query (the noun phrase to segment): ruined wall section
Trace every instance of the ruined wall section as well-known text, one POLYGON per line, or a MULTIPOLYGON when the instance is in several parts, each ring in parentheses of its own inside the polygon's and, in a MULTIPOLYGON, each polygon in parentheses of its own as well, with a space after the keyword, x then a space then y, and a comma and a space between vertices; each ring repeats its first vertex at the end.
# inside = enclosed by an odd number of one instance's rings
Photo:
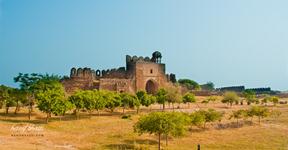
POLYGON ((125 67, 121 67, 117 69, 103 70, 101 75, 99 76, 102 78, 114 78, 127 79, 127 73, 125 69, 125 67))
POLYGON ((83 78, 69 78, 71 79, 66 79, 62 81, 62 83, 64 87, 66 92, 68 93, 72 93, 78 90, 85 90, 98 89, 99 87, 99 81, 91 80, 83 78))
POLYGON ((97 88, 97 80, 95 83, 96 74, 97 73, 93 70, 89 68, 81 68, 75 69, 77 68, 72 68, 70 72, 70 78, 68 79, 63 80, 62 83, 64 87, 68 94, 69 93, 73 93, 73 92, 81 89, 83 90, 87 90, 97 88))
POLYGON ((117 78, 112 79, 106 78, 102 78, 104 79, 100 79, 99 89, 102 89, 107 90, 121 92, 119 93, 125 92, 130 93, 134 93, 134 90, 132 86, 131 88, 131 80, 127 79, 115 79, 117 78))
POLYGON ((121 82, 117 85, 117 88, 114 88, 116 80, 116 79, 127 79, 127 73, 125 69, 125 67, 121 67, 117 69, 100 70, 96 70, 96 71, 90 68, 72 68, 70 72, 70 78, 68 79, 63 80, 62 83, 64 85, 65 89, 68 93, 72 93, 80 89, 84 90, 99 89, 100 87, 100 83, 103 82, 101 85, 102 89, 106 89, 103 87, 107 87, 107 90, 114 89, 123 89, 127 92, 129 88, 125 89, 120 86, 120 85, 124 85, 123 82, 126 84, 130 84, 130 81, 129 83, 125 80, 117 80, 117 81, 121 82), (108 81, 112 81, 110 85, 109 86, 108 81), (115 80, 110 80, 113 79, 115 80))

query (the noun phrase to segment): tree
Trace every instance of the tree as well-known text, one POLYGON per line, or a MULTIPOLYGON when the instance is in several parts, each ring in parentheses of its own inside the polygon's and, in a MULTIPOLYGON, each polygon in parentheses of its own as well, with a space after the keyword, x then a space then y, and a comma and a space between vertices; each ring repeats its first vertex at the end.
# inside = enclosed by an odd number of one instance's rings
MULTIPOLYGON (((69 101, 75 106, 75 113, 77 117, 78 120, 79 118, 79 111, 82 109, 84 109, 88 111, 90 115, 96 109, 98 113, 99 116, 100 114, 99 110, 102 110, 106 105, 110 104, 111 108, 112 106, 114 111, 114 105, 116 105, 112 102, 114 102, 112 98, 114 98, 114 93, 106 91, 100 90, 101 91, 95 90, 87 90, 85 91, 78 91, 74 94, 69 97, 69 101)), ((118 107, 119 105, 115 106, 118 107)))
POLYGON ((37 100, 37 106, 39 110, 46 113, 47 115, 46 119, 46 123, 48 123, 52 113, 56 114, 63 113, 66 109, 66 107, 63 107, 59 104, 63 104, 65 100, 65 94, 63 85, 59 82, 55 80, 45 79, 41 79, 34 84, 39 85, 41 85, 36 87, 40 87, 42 88, 38 89, 37 90, 35 97, 37 100), (65 110, 61 109, 64 108, 65 108, 65 110))
POLYGON ((111 112, 113 112, 115 108, 120 107, 121 105, 121 98, 118 93, 113 92, 109 91, 101 91, 104 93, 103 97, 106 101, 106 103, 105 107, 109 109, 110 109, 111 112))
POLYGON ((264 118, 268 116, 269 114, 269 109, 265 107, 259 106, 254 106, 252 107, 248 110, 248 111, 251 117, 252 116, 257 116, 258 118, 259 125, 261 122, 261 118, 264 118))
POLYGON ((196 82, 192 80, 188 79, 179 79, 178 82, 180 85, 184 86, 189 90, 201 90, 201 89, 200 85, 196 82))
POLYGON ((84 101, 83 93, 85 92, 82 91, 78 91, 72 95, 68 98, 68 102, 69 101, 74 105, 75 109, 75 114, 77 119, 79 119, 79 113, 80 109, 83 109, 85 104, 84 101))
POLYGON ((152 95, 148 94, 144 91, 138 91, 136 94, 137 97, 140 101, 141 105, 148 107, 156 102, 156 97, 152 95))
POLYGON ((239 102, 239 98, 237 94, 234 92, 228 92, 224 93, 224 98, 222 99, 222 103, 226 103, 231 105, 229 106, 232 107, 233 103, 237 103, 236 104, 239 102))
POLYGON ((156 98, 158 103, 163 105, 163 112, 165 109, 165 104, 167 100, 167 97, 168 93, 165 89, 161 88, 162 89, 159 89, 156 95, 156 98))
POLYGON ((201 112, 201 111, 197 111, 195 112, 190 114, 191 124, 195 126, 199 126, 197 127, 204 125, 205 121, 205 117, 204 113, 201 112))
POLYGON ((42 79, 49 80, 60 81, 60 77, 56 75, 52 75, 46 74, 44 75, 35 73, 27 74, 29 73, 23 74, 24 73, 19 73, 18 76, 14 77, 14 82, 16 83, 20 83, 20 89, 26 92, 26 94, 28 101, 28 115, 29 121, 31 118, 31 114, 33 110, 33 105, 35 104, 34 100, 36 91, 40 89, 44 89, 44 88, 40 86, 50 86, 47 84, 34 84, 38 81, 42 79))
POLYGON ((133 95, 126 93, 121 93, 120 95, 121 99, 121 103, 123 108, 123 114, 125 113, 125 109, 130 108, 135 109, 133 108, 137 107, 137 113, 138 111, 140 106, 140 102, 136 96, 134 95, 133 95))
POLYGON ((191 103, 195 103, 196 101, 195 95, 192 93, 188 93, 190 92, 186 93, 183 97, 183 100, 182 101, 186 104, 187 102, 188 105, 188 109, 190 107, 189 104, 191 103))
POLYGON ((256 93, 254 91, 250 90, 245 90, 243 93, 244 96, 248 106, 249 105, 252 103, 258 103, 259 102, 257 98, 256 97, 256 93))
POLYGON ((0 85, 0 108, 2 108, 5 104, 6 101, 9 97, 8 89, 10 88, 6 87, 8 86, 0 85))
POLYGON ((180 136, 184 134, 186 130, 186 126, 189 122, 187 116, 180 113, 170 112, 154 112, 147 115, 141 116, 138 121, 134 126, 134 131, 140 134, 146 133, 159 135, 158 136, 158 149, 160 150, 161 139, 161 135, 163 135, 180 136))
POLYGON ((87 90, 82 92, 82 96, 84 104, 84 109, 87 110, 90 116, 90 118, 93 111, 95 108, 96 103, 95 96, 94 92, 90 90, 87 90))
POLYGON ((270 101, 273 102, 274 106, 277 106, 275 105, 279 103, 279 98, 275 96, 274 96, 272 97, 271 97, 270 101))
MULTIPOLYGON (((59 100, 61 101, 57 101, 53 104, 52 109, 53 107, 52 112, 52 113, 57 116, 63 116, 64 116, 67 111, 72 110, 74 106, 70 101, 66 100, 59 100)), ((61 121, 61 117, 60 118, 61 121)))
POLYGON ((14 89, 11 89, 10 97, 12 98, 15 103, 16 107, 14 113, 15 114, 17 114, 18 111, 20 111, 20 107, 26 104, 27 104, 28 100, 27 97, 27 93, 23 90, 16 88, 12 88, 14 89))
POLYGON ((181 94, 179 88, 175 87, 174 87, 170 86, 172 87, 167 88, 167 101, 170 103, 168 104, 172 103, 172 107, 174 111, 174 104, 176 103, 180 104, 182 101, 182 100, 181 94))
POLYGON ((151 105, 156 103, 157 101, 156 97, 154 95, 150 94, 147 95, 148 99, 147 97, 148 100, 147 101, 149 102, 143 106, 147 106, 147 104, 149 104, 150 108, 150 112, 151 110, 151 105))
POLYGON ((264 105, 267 106, 267 103, 271 101, 272 97, 269 95, 264 95, 264 97, 261 101, 262 104, 266 104, 264 105))
POLYGON ((5 101, 4 104, 6 111, 5 110, 6 116, 8 114, 10 106, 11 107, 16 106, 16 104, 13 98, 14 97, 12 97, 10 92, 13 90, 9 89, 11 90, 7 91, 10 93, 9 96, 5 101))
POLYGON ((27 91, 28 107, 28 117, 29 121, 31 118, 31 114, 33 109, 35 94, 35 88, 34 90, 33 86, 36 82, 42 78, 43 77, 39 74, 34 73, 28 74, 27 73, 25 74, 19 73, 17 77, 14 78, 14 82, 19 83, 20 83, 20 89, 25 91, 26 93, 27 91))
POLYGON ((239 121, 238 120, 245 117, 246 115, 246 111, 241 109, 240 110, 234 111, 232 111, 232 114, 231 114, 229 119, 233 118, 236 119, 237 123, 237 127, 239 127, 239 121))
POLYGON ((173 123, 172 126, 169 126, 170 130, 171 131, 165 134, 166 140, 166 146, 168 146, 168 137, 169 135, 175 137, 179 137, 184 135, 187 130, 187 125, 189 125, 191 121, 189 115, 185 114, 186 113, 175 112, 171 112, 167 114, 167 115, 169 119, 173 123))
POLYGON ((215 86, 213 82, 207 82, 207 83, 200 86, 202 90, 211 91, 213 91, 215 88, 215 86))
POLYGON ((5 114, 7 115, 9 112, 9 108, 13 106, 15 106, 15 101, 13 99, 12 95, 11 91, 12 93, 12 88, 11 88, 7 86, 1 85, 0 88, 0 95, 1 105, 1 109, 4 105, 5 107, 5 114))
POLYGON ((209 97, 202 101, 201 103, 206 104, 207 104, 212 101, 213 103, 219 99, 215 96, 209 96, 209 97))
POLYGON ((210 103, 210 101, 214 103, 214 102, 218 100, 217 96, 210 96, 206 99, 209 101, 210 103))
POLYGON ((95 109, 97 110, 98 114, 99 117, 100 115, 100 110, 104 109, 106 105, 106 100, 104 98, 105 92, 101 91, 103 90, 97 91, 99 90, 94 90, 93 98, 95 102, 95 109))
POLYGON ((208 111, 200 110, 199 113, 205 116, 204 127, 204 128, 206 127, 206 123, 212 122, 219 121, 221 120, 223 115, 222 114, 222 113, 215 111, 217 110, 212 109, 208 109, 208 111))

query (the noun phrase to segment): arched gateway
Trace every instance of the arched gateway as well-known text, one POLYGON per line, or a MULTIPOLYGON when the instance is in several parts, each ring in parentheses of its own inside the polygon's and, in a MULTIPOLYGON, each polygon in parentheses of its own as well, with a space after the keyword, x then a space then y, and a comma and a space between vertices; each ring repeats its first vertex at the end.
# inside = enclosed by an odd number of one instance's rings
POLYGON ((157 90, 158 90, 157 83, 152 80, 148 80, 146 83, 146 85, 145 89, 148 94, 156 94, 157 90))

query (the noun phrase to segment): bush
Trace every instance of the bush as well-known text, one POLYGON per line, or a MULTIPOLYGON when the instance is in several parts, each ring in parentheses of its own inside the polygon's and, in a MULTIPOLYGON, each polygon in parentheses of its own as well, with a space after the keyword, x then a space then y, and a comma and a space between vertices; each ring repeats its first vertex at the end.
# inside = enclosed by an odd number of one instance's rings
POLYGON ((125 119, 131 119, 131 115, 122 115, 122 117, 120 118, 125 119))
POLYGON ((218 112, 213 109, 208 109, 208 111, 203 110, 197 111, 191 114, 190 113, 191 124, 197 126, 204 125, 204 129, 206 127, 206 123, 218 121, 221 121, 223 114, 220 112, 218 112))

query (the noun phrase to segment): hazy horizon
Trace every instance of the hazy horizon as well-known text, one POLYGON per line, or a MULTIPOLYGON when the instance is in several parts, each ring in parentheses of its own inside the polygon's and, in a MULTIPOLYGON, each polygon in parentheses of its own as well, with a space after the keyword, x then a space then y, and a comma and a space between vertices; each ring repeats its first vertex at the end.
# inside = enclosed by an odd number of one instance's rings
POLYGON ((89 67, 93 69, 109 69, 125 66, 125 55, 150 56, 156 50, 161 52, 163 57, 162 62, 166 64, 167 73, 175 73, 177 78, 188 78, 196 81, 201 84, 211 81, 218 87, 243 85, 249 88, 270 87, 274 90, 288 90, 288 19, 288 1, 282 0, 271 1, 267 0, 253 0, 231 1, 225 0, 181 1, 163 0, 131 1, 127 0, 119 1, 67 0, 45 0, 41 1, 29 0, 0 0, 0 84, 15 86, 13 79, 19 72, 26 73, 45 73, 61 75, 69 75, 71 67, 89 67))

